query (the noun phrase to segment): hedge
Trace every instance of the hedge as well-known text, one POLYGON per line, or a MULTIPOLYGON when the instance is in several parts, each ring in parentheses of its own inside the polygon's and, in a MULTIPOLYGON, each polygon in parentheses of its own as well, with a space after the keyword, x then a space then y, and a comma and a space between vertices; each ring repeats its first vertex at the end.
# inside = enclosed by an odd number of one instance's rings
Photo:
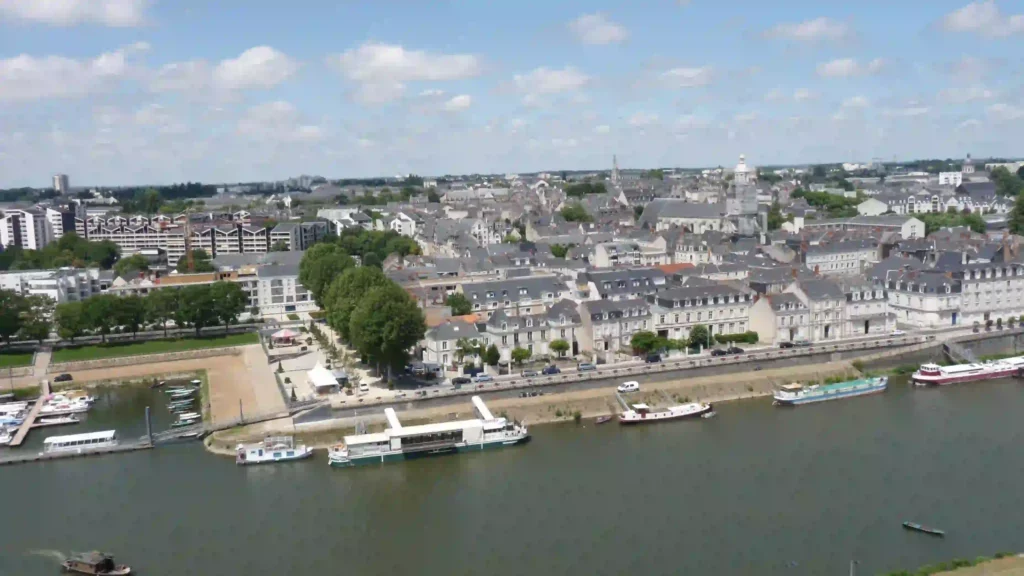
POLYGON ((746 331, 748 332, 735 334, 716 334, 714 337, 717 342, 721 344, 734 343, 742 343, 755 344, 759 341, 759 337, 757 331, 746 331))

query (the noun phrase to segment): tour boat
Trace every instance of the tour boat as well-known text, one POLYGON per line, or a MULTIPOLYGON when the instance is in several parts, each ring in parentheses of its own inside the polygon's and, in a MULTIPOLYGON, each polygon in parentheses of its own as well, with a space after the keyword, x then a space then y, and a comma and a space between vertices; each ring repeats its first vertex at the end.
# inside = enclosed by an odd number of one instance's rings
POLYGON ((941 366, 933 363, 923 364, 912 376, 912 381, 919 385, 944 385, 1009 377, 1016 375, 1019 369, 1024 367, 1024 356, 979 363, 962 364, 947 366, 941 366))
POLYGON ((883 392, 887 389, 887 377, 881 376, 854 380, 831 384, 805 386, 797 383, 781 386, 773 395, 775 405, 792 406, 839 399, 883 392))
POLYGON ((295 445, 293 437, 289 436, 267 437, 263 442, 249 445, 238 444, 236 448, 236 464, 241 465, 247 465, 291 461, 304 459, 313 455, 313 449, 301 444, 295 445))
POLYGON ((173 400, 189 398, 195 394, 196 390, 197 389, 192 388, 188 389, 182 389, 174 391, 170 393, 170 398, 173 400))
POLYGON ((632 424, 658 422, 678 419, 698 417, 713 410, 712 405, 707 403, 691 403, 675 406, 671 406, 659 411, 654 411, 646 404, 641 403, 632 405, 630 409, 623 412, 619 415, 619 423, 624 424, 632 424))
POLYGON ((95 551, 74 556, 66 560, 62 564, 62 568, 65 572, 69 572, 93 576, 126 576, 131 574, 131 567, 124 565, 118 565, 114 563, 113 559, 110 555, 95 551))
POLYGON ((44 451, 48 453, 57 452, 82 452, 116 446, 118 442, 115 430, 109 430, 75 435, 59 436, 52 436, 44 440, 44 451))
POLYGON ((494 417, 479 396, 473 396, 472 400, 478 419, 405 427, 399 421, 393 408, 385 408, 385 415, 390 427, 381 433, 346 436, 343 444, 333 447, 329 451, 329 465, 337 467, 346 467, 364 464, 388 462, 437 455, 476 451, 515 445, 527 442, 531 439, 525 424, 494 417))
POLYGON ((92 404, 98 399, 95 397, 90 395, 83 390, 66 390, 49 396, 51 401, 66 401, 73 402, 77 401, 84 402, 88 404, 92 404))
POLYGON ((5 446, 10 444, 14 437, 14 430, 3 427, 0 427, 0 446, 5 446))

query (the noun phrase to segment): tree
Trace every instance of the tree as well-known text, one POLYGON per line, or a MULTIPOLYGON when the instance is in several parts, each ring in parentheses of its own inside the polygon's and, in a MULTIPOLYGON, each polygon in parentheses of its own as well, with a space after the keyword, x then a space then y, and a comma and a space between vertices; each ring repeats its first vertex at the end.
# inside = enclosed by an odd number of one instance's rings
POLYGON ((709 347, 709 333, 707 327, 701 324, 696 324, 690 329, 689 336, 689 345, 691 348, 695 348, 699 346, 709 347))
POLYGON ((84 314, 84 307, 82 301, 77 301, 58 304, 55 311, 55 320, 58 326, 57 333, 60 338, 68 340, 73 343, 75 338, 81 336, 85 331, 87 327, 87 323, 84 314))
POLYGON ((215 304, 217 319, 227 327, 236 322, 239 315, 246 310, 249 301, 248 297, 238 283, 225 281, 219 281, 209 286, 212 300, 215 304))
POLYGON ((501 356, 499 351, 495 344, 491 344, 486 350, 484 356, 484 360, 486 364, 493 367, 497 365, 500 361, 501 356))
POLYGON ((50 335, 52 323, 50 319, 53 311, 53 301, 46 295, 31 295, 25 298, 25 304, 23 314, 23 325, 20 333, 23 338, 29 340, 36 340, 40 343, 50 335))
POLYGON ((781 206, 778 201, 772 202, 772 204, 767 216, 768 228, 770 230, 776 230, 780 228, 783 222, 785 222, 785 218, 782 214, 781 210, 781 206))
POLYGON ((648 331, 640 331, 633 334, 630 343, 635 355, 645 355, 656 350, 658 343, 658 337, 655 333, 648 331))
POLYGON ((9 344, 12 337, 20 331, 24 323, 25 299, 14 291, 6 290, 0 290, 0 336, 6 344, 9 344))
POLYGON ((332 281, 325 296, 323 309, 326 311, 327 323, 333 329, 346 341, 351 341, 350 324, 352 311, 356 308, 363 297, 375 290, 390 283, 380 269, 369 267, 353 267, 346 270, 337 278, 332 281))
POLYGON ((570 184, 565 187, 565 192, 567 196, 574 197, 582 197, 588 194, 597 194, 606 192, 606 188, 603 182, 589 183, 591 182, 579 182, 581 183, 570 184))
POLYGON ((470 314, 472 310, 472 306, 469 300, 461 293, 455 293, 448 296, 445 304, 451 308, 451 314, 454 316, 460 316, 470 314))
POLYGON ((560 212, 561 216, 568 222, 592 222, 593 219, 580 202, 573 202, 565 205, 560 212))
POLYGON ((128 257, 118 260, 114 266, 114 270, 118 276, 124 276, 133 271, 149 271, 149 260, 144 256, 140 254, 135 254, 128 257))
POLYGON ((551 245, 550 250, 551 248, 552 255, 557 258, 565 258, 569 250, 576 245, 570 243, 565 245, 557 244, 551 245))
POLYGON ((1024 192, 1024 181, 1015 173, 1011 173, 1005 166, 998 166, 991 171, 990 176, 991 180, 995 183, 997 194, 1016 197, 1022 192, 1024 192))
POLYGON ((427 190, 428 203, 440 203, 440 197, 435 187, 430 187, 427 190))
POLYGON ((566 340, 562 339, 556 339, 549 344, 549 350, 556 353, 559 357, 563 357, 566 352, 570 349, 570 345, 566 340))
POLYGON ((350 331, 352 343, 360 353, 365 355, 378 365, 384 364, 389 370, 389 380, 391 368, 403 367, 408 359, 408 350, 417 344, 424 336, 426 329, 423 312, 406 291, 392 281, 388 284, 365 295, 352 313, 350 321, 350 331))
POLYGON ((463 363, 466 357, 472 357, 477 355, 479 351, 479 347, 473 342, 467 338, 460 338, 456 343, 456 347, 455 352, 459 363, 463 363))
POLYGON ((174 288, 164 288, 153 290, 145 296, 145 309, 147 317, 150 322, 158 323, 163 327, 165 337, 167 334, 167 322, 175 318, 176 313, 178 309, 178 289, 174 288))
POLYGON ((380 257, 376 253, 372 253, 372 252, 363 257, 362 265, 368 267, 372 267, 380 269, 382 268, 382 262, 380 257))
POLYGON ((100 333, 103 342, 114 326, 118 324, 118 312, 120 305, 120 298, 112 294, 100 294, 83 300, 84 310, 84 316, 87 327, 100 333))
POLYGON ((191 251, 192 254, 193 266, 191 270, 189 268, 187 255, 183 255, 178 261, 176 265, 176 271, 179 273, 203 273, 212 272, 216 269, 210 261, 210 256, 204 249, 195 249, 191 251))
POLYGON ((147 316, 146 303, 142 297, 137 295, 130 295, 119 299, 120 301, 116 311, 117 323, 129 331, 135 336, 145 321, 147 316))
POLYGON ((530 350, 519 347, 515 347, 511 352, 511 358, 515 364, 520 365, 527 360, 532 356, 532 352, 530 350))
POLYGON ((213 297, 211 286, 207 285, 193 285, 182 288, 179 294, 181 305, 177 307, 175 314, 175 322, 180 325, 188 325, 194 328, 196 337, 200 336, 202 329, 216 324, 219 318, 218 306, 213 297))
POLYGON ((300 264, 299 281, 313 296, 315 301, 319 307, 324 308, 324 297, 331 282, 348 268, 353 267, 356 262, 337 244, 321 243, 315 245, 306 251, 300 264))
POLYGON ((288 243, 283 240, 279 240, 274 242, 270 249, 271 252, 279 252, 290 251, 288 243))

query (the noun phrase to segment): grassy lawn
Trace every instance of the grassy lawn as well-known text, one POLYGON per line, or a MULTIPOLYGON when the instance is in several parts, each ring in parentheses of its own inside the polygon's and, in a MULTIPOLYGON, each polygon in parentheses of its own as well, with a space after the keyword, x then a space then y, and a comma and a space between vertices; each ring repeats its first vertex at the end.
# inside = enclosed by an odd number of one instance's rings
POLYGON ((115 343, 59 349, 53 352, 52 363, 58 363, 93 360, 129 356, 155 354, 253 344, 258 343, 258 336, 255 332, 233 335, 198 338, 187 338, 126 343, 115 343))
POLYGON ((33 360, 33 352, 4 352, 0 354, 0 369, 11 367, 18 367, 31 365, 33 360))

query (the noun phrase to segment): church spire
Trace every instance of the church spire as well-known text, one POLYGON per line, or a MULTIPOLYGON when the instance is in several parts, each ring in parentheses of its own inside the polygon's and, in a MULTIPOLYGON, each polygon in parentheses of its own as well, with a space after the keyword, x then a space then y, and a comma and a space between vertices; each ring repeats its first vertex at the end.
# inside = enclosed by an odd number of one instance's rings
POLYGON ((619 169, 617 161, 617 156, 613 154, 613 166, 611 176, 611 182, 614 184, 618 184, 620 179, 619 169))

